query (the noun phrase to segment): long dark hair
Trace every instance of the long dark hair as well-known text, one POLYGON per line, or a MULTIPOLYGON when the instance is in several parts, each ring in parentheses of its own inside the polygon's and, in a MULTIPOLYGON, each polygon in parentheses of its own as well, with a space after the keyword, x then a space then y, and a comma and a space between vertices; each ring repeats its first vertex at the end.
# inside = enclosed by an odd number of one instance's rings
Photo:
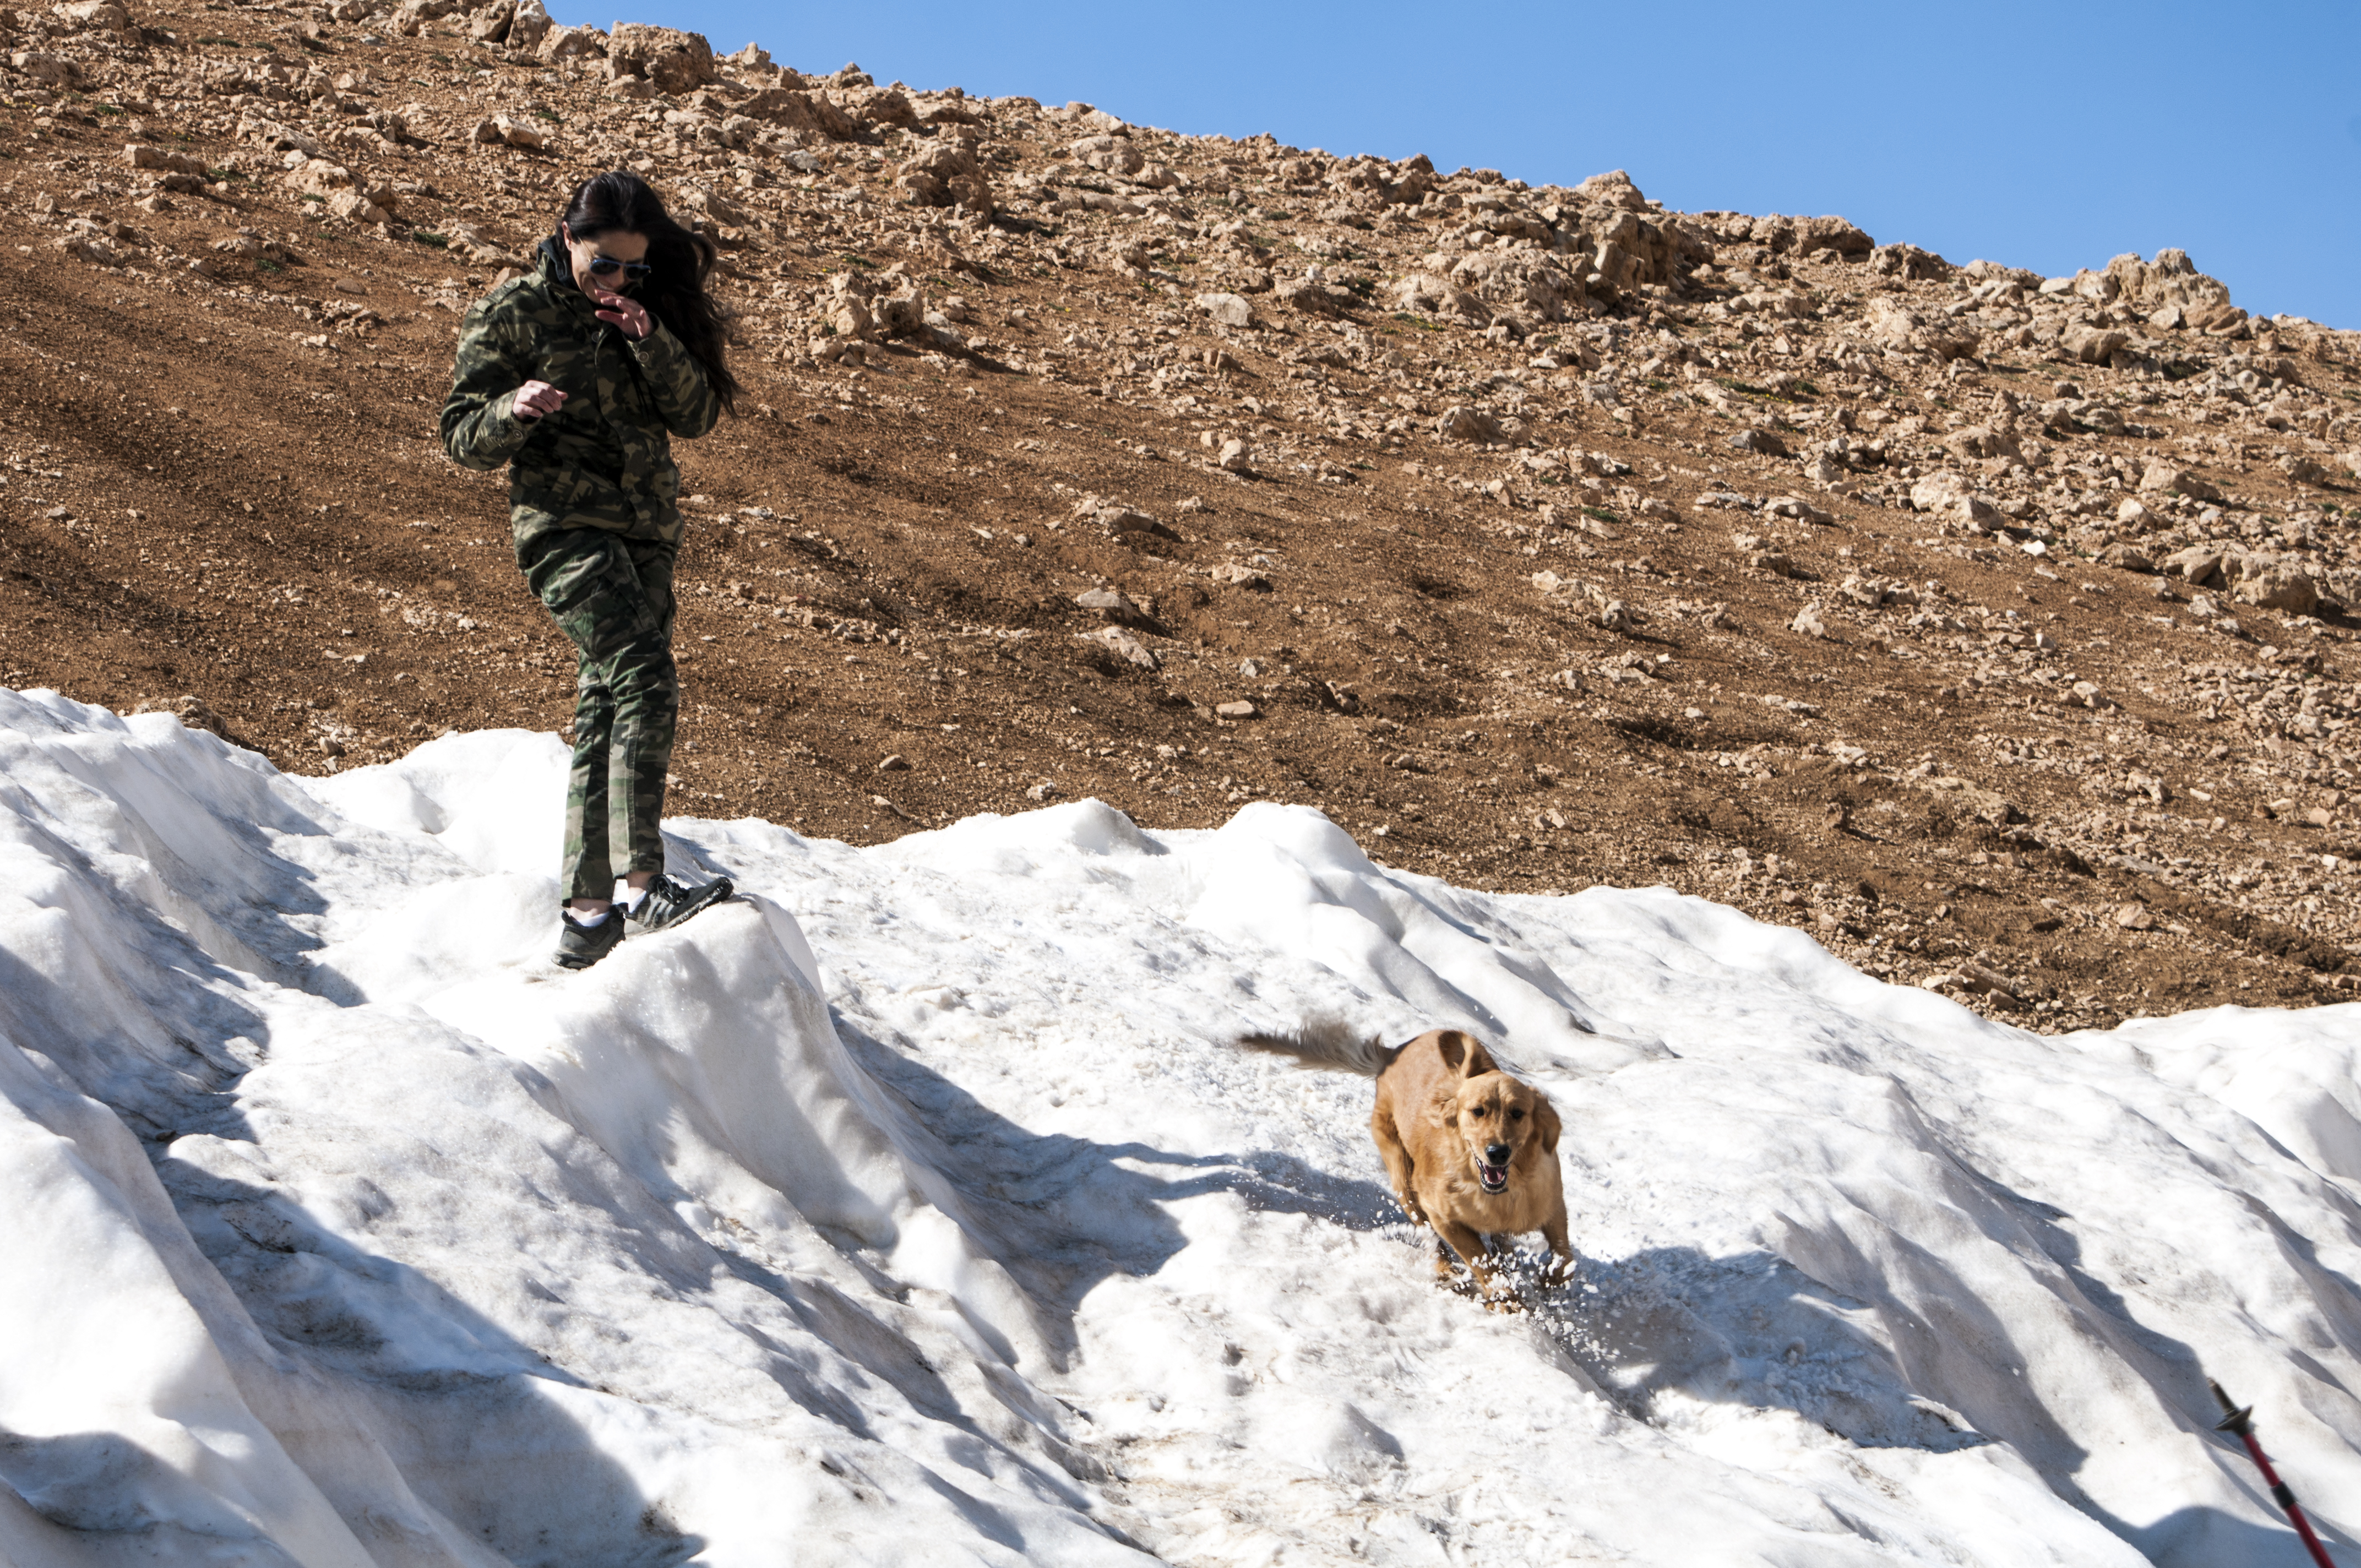
POLYGON ((564 224, 577 240, 589 240, 607 232, 637 233, 649 241, 645 258, 653 269, 633 294, 703 367, 708 384, 725 410, 733 413, 740 383, 725 366, 725 326, 705 284, 719 253, 712 238, 687 230, 670 217, 658 193, 644 181, 628 170, 613 170, 592 177, 576 189, 564 214, 564 224))

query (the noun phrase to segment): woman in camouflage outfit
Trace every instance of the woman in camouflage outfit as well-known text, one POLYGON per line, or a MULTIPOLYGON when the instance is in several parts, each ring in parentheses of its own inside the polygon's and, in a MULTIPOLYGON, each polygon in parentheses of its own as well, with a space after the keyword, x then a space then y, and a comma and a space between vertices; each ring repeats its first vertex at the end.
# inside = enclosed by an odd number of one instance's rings
POLYGON ((508 464, 514 553, 528 582, 579 651, 576 740, 569 790, 559 965, 584 969, 607 955, 626 935, 675 925, 732 892, 727 878, 691 887, 665 875, 660 819, 678 707, 678 682, 672 651, 674 562, 683 532, 670 438, 703 436, 733 407, 739 386, 725 366, 723 325, 705 287, 717 248, 671 220, 652 187, 627 171, 597 175, 576 190, 555 235, 541 243, 537 270, 496 287, 466 316, 440 429, 446 453, 463 466, 490 470, 508 464), (621 913, 613 906, 618 875, 629 884, 621 913))

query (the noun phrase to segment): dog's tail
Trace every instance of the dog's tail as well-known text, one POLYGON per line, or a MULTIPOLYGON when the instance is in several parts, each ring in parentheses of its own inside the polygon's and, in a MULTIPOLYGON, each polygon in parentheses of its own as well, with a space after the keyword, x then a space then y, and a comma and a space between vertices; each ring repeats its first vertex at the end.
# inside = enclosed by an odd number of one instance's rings
POLYGON ((1386 1047, 1377 1036, 1361 1036, 1338 1017, 1315 1014, 1293 1030, 1279 1034, 1257 1032, 1242 1036, 1237 1043, 1242 1048, 1290 1057, 1304 1068, 1376 1078, 1400 1053, 1400 1047, 1386 1047))

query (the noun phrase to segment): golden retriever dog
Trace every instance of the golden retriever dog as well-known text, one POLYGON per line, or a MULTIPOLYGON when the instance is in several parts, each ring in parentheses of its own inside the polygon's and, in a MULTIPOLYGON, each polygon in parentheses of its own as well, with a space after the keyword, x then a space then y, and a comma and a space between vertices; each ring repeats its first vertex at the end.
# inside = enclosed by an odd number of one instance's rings
POLYGON ((1290 1057, 1306 1068, 1368 1075, 1377 1080, 1371 1131, 1401 1206, 1414 1222, 1432 1226, 1449 1250, 1437 1249, 1436 1275, 1448 1279, 1454 1254, 1468 1269, 1488 1305, 1497 1310, 1513 1310, 1521 1304, 1493 1266, 1486 1238, 1540 1231, 1554 1255, 1548 1282, 1563 1282, 1574 1264, 1556 1150, 1562 1122, 1548 1100, 1535 1089, 1501 1070, 1480 1041, 1456 1029, 1432 1030, 1395 1048, 1356 1036, 1334 1021, 1312 1020, 1289 1035, 1248 1035, 1238 1043, 1246 1048, 1290 1057))

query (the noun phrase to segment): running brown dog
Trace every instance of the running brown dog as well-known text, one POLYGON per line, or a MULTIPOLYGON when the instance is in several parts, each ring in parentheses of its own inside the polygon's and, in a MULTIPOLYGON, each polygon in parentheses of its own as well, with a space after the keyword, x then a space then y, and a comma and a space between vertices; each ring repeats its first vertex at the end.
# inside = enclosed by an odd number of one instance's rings
POLYGON ((1502 1071, 1481 1042, 1461 1031, 1440 1028, 1392 1048, 1328 1020, 1314 1020, 1286 1035, 1250 1034, 1238 1043, 1247 1048, 1291 1057, 1304 1067, 1374 1077, 1377 1093, 1370 1128, 1400 1202, 1414 1222, 1432 1225, 1449 1250, 1437 1249, 1436 1275, 1449 1278, 1454 1253, 1472 1274, 1488 1307, 1512 1311, 1521 1303, 1493 1266, 1484 1237, 1541 1231, 1554 1254, 1548 1282, 1563 1282, 1574 1264, 1556 1148, 1563 1125, 1552 1104, 1539 1091, 1502 1071))

